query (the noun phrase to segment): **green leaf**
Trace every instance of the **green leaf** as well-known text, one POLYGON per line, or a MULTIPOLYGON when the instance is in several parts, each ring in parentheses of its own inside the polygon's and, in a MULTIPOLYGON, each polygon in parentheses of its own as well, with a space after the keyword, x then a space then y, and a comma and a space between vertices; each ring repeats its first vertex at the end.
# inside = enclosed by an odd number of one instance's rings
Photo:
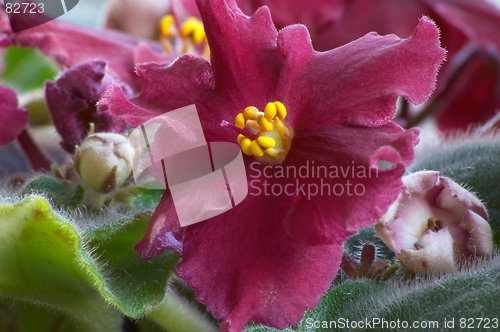
POLYGON ((409 170, 413 172, 421 170, 435 170, 440 172, 440 175, 448 177, 467 188, 470 188, 483 202, 487 209, 493 234, 493 240, 496 245, 500 245, 500 141, 498 137, 490 141, 469 142, 465 141, 446 147, 444 147, 417 161, 409 170))
POLYGON ((75 319, 81 331, 118 331, 121 316, 103 300, 100 293, 108 293, 102 277, 93 260, 84 249, 77 231, 61 217, 52 211, 47 201, 40 197, 30 197, 15 205, 7 204, 0 204, 0 275, 0 294, 7 297, 43 304, 59 311, 75 319))
MULTIPOLYGON (((404 320, 410 325, 414 322, 438 322, 439 326, 429 330, 443 330, 445 319, 449 322, 454 320, 455 328, 459 329, 460 319, 481 317, 490 319, 498 318, 498 299, 500 295, 500 266, 497 259, 496 263, 492 266, 479 268, 473 271, 445 276, 438 279, 419 281, 415 282, 411 285, 390 283, 381 283, 365 280, 349 282, 330 291, 324 296, 315 310, 307 312, 302 322, 302 331, 331 331, 344 329, 349 330, 356 330, 353 325, 349 325, 350 329, 346 327, 347 321, 364 322, 380 319, 380 325, 383 319, 388 322, 400 320, 400 327, 391 330, 409 330, 401 325, 404 320)), ((371 326, 376 330, 382 330, 382 325, 371 326)))
POLYGON ((101 239, 92 238, 87 234, 88 243, 91 248, 95 248, 93 252, 98 257, 98 263, 108 266, 105 276, 110 282, 107 286, 112 295, 108 300, 114 304, 126 315, 133 318, 138 318, 150 311, 161 303, 167 290, 167 282, 174 268, 178 261, 178 257, 172 251, 165 251, 162 255, 146 261, 141 259, 138 253, 131 248, 143 237, 146 232, 149 215, 143 215, 124 225, 113 233, 101 234, 101 239))
POLYGON ((40 54, 38 50, 13 46, 6 49, 4 60, 4 70, 0 77, 1 83, 11 87, 19 93, 23 93, 43 87, 46 80, 51 80, 55 78, 58 72, 56 65, 48 58, 40 54))
MULTIPOLYGON (((128 317, 139 318, 161 303, 165 296, 169 276, 178 259, 174 253, 168 251, 156 258, 148 261, 142 261, 132 247, 145 233, 148 217, 136 218, 110 212, 106 217, 113 222, 117 217, 122 222, 121 227, 110 227, 106 231, 100 230, 100 238, 93 238, 90 229, 84 232, 76 217, 70 222, 52 210, 48 203, 43 197, 31 196, 16 205, 0 204, 0 295, 45 305, 74 318, 82 331, 116 331, 120 324, 120 315, 116 308, 128 317)), ((52 191, 59 188, 53 183, 48 183, 52 191)))
POLYGON ((82 203, 84 196, 84 191, 81 186, 72 182, 65 180, 60 180, 43 175, 42 175, 35 178, 26 185, 21 192, 22 195, 41 194, 49 198, 55 204, 59 207, 76 207, 82 203))

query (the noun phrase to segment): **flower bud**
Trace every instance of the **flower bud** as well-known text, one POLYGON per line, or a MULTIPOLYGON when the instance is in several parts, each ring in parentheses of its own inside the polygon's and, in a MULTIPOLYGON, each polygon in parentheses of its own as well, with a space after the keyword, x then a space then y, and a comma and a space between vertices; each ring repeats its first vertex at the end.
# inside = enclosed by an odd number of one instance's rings
POLYGON ((456 271, 467 262, 480 258, 485 258, 491 255, 493 250, 492 235, 486 210, 482 203, 470 192, 448 178, 439 176, 438 172, 432 171, 422 171, 404 177, 402 193, 396 202, 375 226, 377 233, 388 246, 394 251, 401 262, 408 268, 417 272, 438 274, 456 271))
POLYGON ((127 138, 119 134, 111 133, 96 133, 88 136, 79 147, 75 150, 75 166, 83 181, 89 186, 95 190, 102 193, 108 193, 114 190, 122 184, 130 177, 132 169, 132 162, 134 151, 127 138))

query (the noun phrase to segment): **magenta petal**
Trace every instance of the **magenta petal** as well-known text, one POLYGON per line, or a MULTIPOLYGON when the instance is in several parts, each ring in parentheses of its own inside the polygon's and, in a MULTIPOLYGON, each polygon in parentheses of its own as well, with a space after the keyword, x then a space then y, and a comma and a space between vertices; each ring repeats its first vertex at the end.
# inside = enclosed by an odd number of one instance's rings
POLYGON ((150 119, 166 112, 192 104, 204 106, 209 103, 214 83, 213 76, 209 63, 204 59, 188 55, 179 57, 174 63, 170 64, 146 63, 137 65, 137 73, 141 78, 144 85, 141 93, 138 97, 128 100, 118 86, 112 86, 108 89, 99 103, 99 109, 108 109, 116 116, 122 116, 130 126, 138 126, 150 119))
MULTIPOLYGON (((237 102, 246 105, 253 105, 257 96, 262 100, 271 100, 275 97, 273 93, 279 77, 280 65, 283 59, 276 48, 276 42, 277 32, 273 24, 269 11, 266 7, 262 7, 250 18, 244 15, 236 5, 234 0, 213 0, 211 1, 197 1, 206 32, 211 52, 211 63, 214 73, 217 91, 229 98, 234 98, 238 96, 237 102)), ((255 106, 262 108, 265 104, 255 106)))
MULTIPOLYGON (((396 199, 401 191, 402 183, 401 178, 405 171, 405 167, 413 161, 413 148, 418 142, 418 130, 405 131, 391 122, 380 128, 351 128, 339 127, 327 132, 303 134, 297 134, 284 166, 292 165, 299 166, 314 162, 314 166, 308 166, 312 170, 324 165, 328 170, 328 176, 323 175, 299 180, 306 185, 301 195, 291 208, 284 222, 289 235, 293 238, 311 245, 341 243, 360 228, 373 224, 378 221, 396 199), (386 169, 377 167, 380 160, 393 165, 386 169), (331 175, 334 171, 338 171, 338 178, 331 175), (317 195, 308 195, 315 192, 318 187, 317 195)), ((317 171, 316 174, 324 174, 317 171)))
POLYGON ((125 128, 126 124, 123 120, 112 116, 109 112, 98 112, 95 106, 105 89, 113 80, 110 76, 106 74, 106 64, 102 61, 89 61, 66 71, 54 82, 46 82, 46 100, 55 126, 62 139, 61 145, 69 152, 73 152, 76 145, 80 144, 82 140, 86 135, 89 129, 90 122, 94 122, 96 131, 101 132, 122 132, 125 128))
POLYGON ((195 290, 198 300, 205 303, 216 318, 224 318, 221 327, 222 331, 241 331, 249 321, 253 321, 282 329, 299 321, 305 310, 314 308, 322 295, 328 288, 337 272, 342 254, 342 247, 338 244, 327 246, 308 246, 291 240, 286 234, 281 222, 288 204, 286 200, 270 200, 264 196, 246 198, 239 209, 232 209, 223 215, 189 227, 185 231, 181 263, 176 267, 176 273, 190 287, 195 290))
POLYGON ((18 102, 16 94, 13 90, 7 87, 0 86, 0 146, 7 144, 14 140, 24 129, 29 117, 28 111, 23 108, 18 108, 18 102))
MULTIPOLYGON (((140 90, 140 80, 134 72, 135 63, 134 59, 135 51, 141 40, 119 33, 107 30, 100 30, 87 27, 78 27, 56 19, 39 26, 13 34, 14 44, 25 47, 36 47, 44 54, 52 57, 65 67, 71 67, 90 60, 103 60, 108 62, 110 73, 136 90, 140 90)), ((150 41, 149 45, 160 53, 162 47, 150 41)), ((13 21, 12 26, 24 23, 13 21)))
POLYGON ((166 62, 171 62, 175 59, 175 55, 165 54, 161 54, 154 50, 151 46, 144 42, 141 42, 135 50, 134 57, 134 63, 155 62, 161 63, 166 62))
POLYGON ((170 191, 167 189, 164 193, 160 202, 149 222, 148 229, 143 239, 134 246, 135 250, 139 251, 142 259, 150 259, 160 255, 167 249, 172 250, 178 254, 181 254, 182 250, 182 243, 175 235, 179 236, 182 232, 179 220, 175 208, 170 191), (175 234, 171 232, 176 230, 175 234))
POLYGON ((444 58, 445 51, 439 47, 439 31, 429 18, 423 17, 411 37, 403 40, 394 35, 381 36, 371 33, 342 47, 323 53, 313 52, 306 29, 297 25, 280 30, 278 41, 281 50, 286 58, 286 66, 281 78, 278 94, 287 105, 293 105, 295 109, 309 110, 301 114, 304 118, 295 128, 299 130, 307 126, 307 130, 316 130, 334 123, 374 127, 382 125, 394 117, 396 109, 396 98, 401 95, 414 104, 424 103, 434 89, 436 72, 444 58))

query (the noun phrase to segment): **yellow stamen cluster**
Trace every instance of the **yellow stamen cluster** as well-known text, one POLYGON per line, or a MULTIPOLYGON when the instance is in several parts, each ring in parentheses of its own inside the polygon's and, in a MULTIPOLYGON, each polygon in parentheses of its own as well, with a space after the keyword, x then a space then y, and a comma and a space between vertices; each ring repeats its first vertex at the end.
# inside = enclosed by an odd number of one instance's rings
POLYGON ((202 55, 208 58, 210 53, 203 24, 200 20, 194 17, 190 17, 182 24, 179 33, 175 26, 175 18, 170 14, 164 16, 160 21, 159 27, 160 31, 162 45, 167 53, 173 53, 173 49, 171 41, 178 36, 183 40, 183 46, 181 52, 185 54, 190 53, 190 49, 192 45, 196 46, 202 43, 206 44, 202 55))
POLYGON ((266 154, 277 159, 283 156, 289 147, 290 137, 290 133, 288 129, 282 121, 286 116, 286 107, 280 101, 268 102, 263 112, 261 112, 254 106, 248 106, 243 112, 238 114, 235 119, 235 126, 240 129, 247 127, 259 137, 253 140, 240 133, 237 139, 239 145, 244 153, 250 156, 262 157, 266 154))
POLYGON ((204 29, 203 23, 195 17, 190 17, 182 24, 180 34, 181 38, 186 39, 190 39, 195 46, 201 43, 206 40, 206 35, 204 29))

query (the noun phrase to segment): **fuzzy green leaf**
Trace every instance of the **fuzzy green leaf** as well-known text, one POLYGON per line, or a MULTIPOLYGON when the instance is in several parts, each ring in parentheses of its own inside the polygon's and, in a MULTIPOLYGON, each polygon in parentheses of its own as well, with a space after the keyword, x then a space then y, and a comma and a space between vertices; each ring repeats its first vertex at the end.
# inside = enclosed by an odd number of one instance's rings
POLYGON ((137 318, 145 314, 161 303, 166 293, 168 277, 179 258, 170 251, 156 258, 148 261, 142 261, 132 247, 144 235, 147 225, 147 218, 137 218, 117 214, 122 222, 121 227, 113 227, 102 233, 99 239, 89 237, 93 232, 84 231, 76 218, 71 218, 71 222, 54 212, 43 197, 31 196, 16 205, 0 204, 0 295, 7 297, 45 305, 74 318, 81 330, 116 331, 119 327, 120 314, 115 308, 131 318, 137 318))
POLYGON ((101 299, 101 294, 108 291, 93 260, 84 249, 77 231, 61 217, 52 211, 47 201, 40 197, 30 197, 15 205, 7 204, 0 204, 0 295, 8 297, 46 305, 74 318, 82 331, 117 331, 119 327, 120 314, 101 299))
MULTIPOLYGON (((500 295, 500 266, 497 261, 494 265, 459 274, 445 276, 438 279, 414 282, 410 285, 404 284, 380 283, 364 280, 350 282, 336 288, 325 295, 318 306, 314 311, 307 312, 302 322, 302 331, 331 331, 344 328, 341 324, 347 324, 346 320, 366 323, 378 318, 382 324, 382 318, 386 321, 400 321, 400 328, 395 330, 405 330, 401 323, 406 320, 411 328, 412 322, 437 322, 438 326, 427 330, 443 330, 445 320, 449 322, 454 320, 455 328, 459 329, 460 319, 481 317, 490 319, 490 330, 493 326, 493 318, 498 318, 498 299, 500 295), (329 327, 321 327, 323 321, 329 327), (331 324, 337 323, 335 330, 331 324)), ((381 329, 382 325, 375 325, 374 329, 381 329)), ((482 321, 483 327, 486 321, 482 321)))

